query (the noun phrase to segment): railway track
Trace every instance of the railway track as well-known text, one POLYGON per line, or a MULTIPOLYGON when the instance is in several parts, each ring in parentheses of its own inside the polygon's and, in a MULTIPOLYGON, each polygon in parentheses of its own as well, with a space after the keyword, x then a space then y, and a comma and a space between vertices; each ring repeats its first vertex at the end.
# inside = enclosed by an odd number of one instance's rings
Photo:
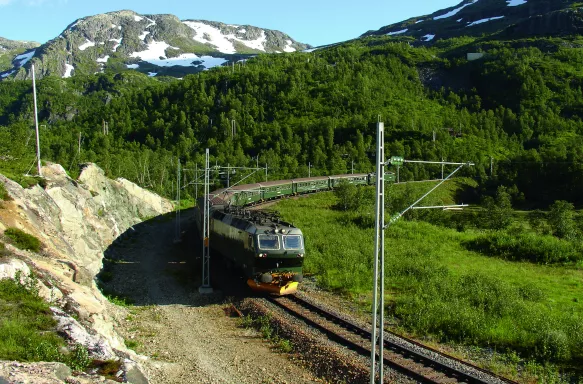
MULTIPOLYGON (((397 371, 418 382, 427 383, 473 383, 488 384, 517 383, 423 345, 413 340, 385 331, 384 340, 384 346, 385 352, 383 358, 385 366, 397 371)), ((329 339, 364 356, 371 356, 371 331, 364 328, 296 295, 279 297, 267 297, 269 301, 285 311, 326 335, 329 339)))

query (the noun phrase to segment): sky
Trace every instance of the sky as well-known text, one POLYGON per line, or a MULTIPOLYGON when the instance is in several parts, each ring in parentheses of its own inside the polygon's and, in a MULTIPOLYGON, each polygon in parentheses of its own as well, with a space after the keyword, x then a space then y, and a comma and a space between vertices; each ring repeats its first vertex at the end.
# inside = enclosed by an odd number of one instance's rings
POLYGON ((12 40, 34 41, 44 43, 60 34, 66 27, 77 19, 88 16, 127 9, 142 14, 173 14, 182 20, 191 19, 199 19, 223 22, 229 24, 246 24, 268 29, 279 30, 289 35, 297 41, 317 46, 344 41, 357 37, 369 30, 376 30, 383 26, 459 4, 461 0, 304 0, 283 1, 263 0, 214 0, 200 1, 178 0, 0 0, 0 36, 12 40))

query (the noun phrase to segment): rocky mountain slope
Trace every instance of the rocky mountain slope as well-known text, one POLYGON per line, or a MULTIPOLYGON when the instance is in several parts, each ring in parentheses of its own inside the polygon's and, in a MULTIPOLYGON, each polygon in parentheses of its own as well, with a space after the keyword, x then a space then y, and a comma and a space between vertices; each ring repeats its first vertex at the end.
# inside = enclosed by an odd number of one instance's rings
MULTIPOLYGON (((7 39, 0 37, 0 73, 9 73, 13 67, 20 67, 25 64, 30 53, 22 55, 22 54, 39 46, 40 44, 35 42, 17 41, 7 39)), ((0 75, 0 79, 9 75, 0 75)))
POLYGON ((575 0, 464 0, 456 6, 437 11, 429 15, 423 15, 383 27, 378 30, 365 32, 362 37, 377 35, 404 36, 413 37, 416 41, 431 44, 440 39, 463 36, 478 36, 496 34, 503 38, 519 38, 539 36, 558 36, 580 34, 583 30, 583 3, 575 0))
MULTIPOLYGON (((117 238, 132 231, 132 226, 147 218, 169 212, 173 208, 170 202, 123 179, 114 181, 107 178, 102 170, 95 165, 87 164, 77 180, 70 179, 60 165, 53 165, 42 167, 46 183, 44 188, 38 185, 27 189, 1 175, 0 180, 9 197, 0 203, 0 238, 6 249, 0 256, 0 278, 14 278, 19 272, 22 277, 33 271, 38 278, 40 293, 50 303, 53 316, 58 322, 58 331, 67 335, 70 344, 81 343, 88 349, 92 358, 121 361, 125 378, 134 377, 133 382, 144 382, 140 367, 141 357, 126 348, 122 338, 118 335, 108 308, 110 304, 97 287, 94 278, 101 269, 104 250, 117 238), (38 238, 43 245, 39 253, 17 249, 5 236, 7 228, 16 228, 38 238)), ((63 364, 23 364, 0 361, 0 379, 9 377, 19 382, 48 383, 51 376, 61 379, 71 373, 63 364)))
MULTIPOLYGON (((56 75, 62 77, 69 77, 75 74, 92 74, 97 72, 112 71, 118 72, 130 68, 153 76, 160 75, 182 76, 189 73, 193 73, 261 53, 292 52, 305 49, 309 46, 298 42, 280 31, 269 30, 247 25, 229 25, 218 22, 201 20, 179 20, 175 15, 140 15, 132 11, 125 10, 82 18, 69 25, 59 36, 36 49, 27 52, 36 64, 37 76, 56 75)), ((29 65, 22 64, 15 58, 12 68, 0 73, 0 76, 21 79, 30 78, 29 65)))

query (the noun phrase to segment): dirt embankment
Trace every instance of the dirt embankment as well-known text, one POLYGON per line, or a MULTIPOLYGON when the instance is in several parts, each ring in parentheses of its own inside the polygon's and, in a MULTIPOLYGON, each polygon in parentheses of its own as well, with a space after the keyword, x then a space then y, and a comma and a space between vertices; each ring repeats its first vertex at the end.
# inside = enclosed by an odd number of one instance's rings
POLYGON ((118 241, 107 250, 106 255, 116 261, 105 268, 110 280, 103 285, 111 294, 126 298, 134 303, 127 307, 117 307, 116 328, 125 339, 127 344, 139 352, 151 358, 143 364, 152 383, 305 383, 324 382, 293 361, 287 355, 279 352, 255 331, 241 327, 239 319, 226 316, 224 309, 227 301, 220 291, 210 295, 200 295, 197 290, 201 282, 193 277, 200 276, 200 252, 193 228, 192 212, 182 212, 181 231, 185 231, 182 244, 174 244, 177 232, 176 222, 173 215, 164 216, 136 226, 134 235, 118 241))

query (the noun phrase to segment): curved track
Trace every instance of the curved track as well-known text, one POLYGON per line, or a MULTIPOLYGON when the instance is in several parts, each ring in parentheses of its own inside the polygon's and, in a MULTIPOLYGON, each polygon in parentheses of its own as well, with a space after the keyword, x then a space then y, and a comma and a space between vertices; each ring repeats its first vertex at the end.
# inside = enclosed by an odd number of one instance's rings
MULTIPOLYGON (((393 333, 385 331, 384 342, 385 353, 384 358, 384 365, 419 382, 428 383, 515 383, 515 382, 492 373, 453 357, 444 354, 410 339, 404 338, 393 333)), ((318 305, 295 295, 282 297, 269 297, 268 300, 312 327, 323 333, 331 340, 364 356, 370 356, 371 352, 371 331, 341 317, 318 305)))

